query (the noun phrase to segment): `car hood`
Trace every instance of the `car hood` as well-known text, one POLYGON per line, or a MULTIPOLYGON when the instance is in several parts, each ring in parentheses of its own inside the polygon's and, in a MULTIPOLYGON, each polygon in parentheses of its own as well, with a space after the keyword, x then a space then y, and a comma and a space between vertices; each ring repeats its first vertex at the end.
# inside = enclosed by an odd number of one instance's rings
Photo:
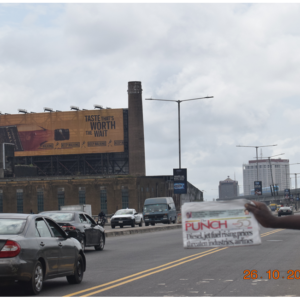
POLYGON ((120 218, 125 218, 123 217, 127 218, 135 216, 131 214, 125 214, 123 215, 117 215, 112 217, 111 219, 120 218))

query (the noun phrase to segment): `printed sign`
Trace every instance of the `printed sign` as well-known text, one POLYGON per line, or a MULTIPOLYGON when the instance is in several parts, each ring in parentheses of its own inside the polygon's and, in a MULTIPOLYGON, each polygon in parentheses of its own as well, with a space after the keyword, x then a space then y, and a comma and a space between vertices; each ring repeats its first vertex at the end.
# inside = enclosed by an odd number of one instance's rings
POLYGON ((245 209, 244 204, 250 202, 245 199, 239 200, 211 202, 200 203, 202 202, 194 202, 184 203, 181 213, 182 215, 183 242, 185 248, 218 247, 256 245, 261 243, 258 223, 252 213, 250 213, 245 209))
POLYGON ((187 169, 173 169, 174 187, 174 194, 186 194, 187 192, 187 169))
POLYGON ((289 200, 290 198, 290 189, 285 189, 284 192, 284 199, 289 200))
POLYGON ((260 196, 262 195, 262 181, 254 181, 254 194, 260 196))
POLYGON ((124 152, 123 109, 104 109, 102 110, 92 110, 61 112, 32 113, 13 115, 1 115, 0 122, 0 143, 13 143, 15 146, 15 156, 61 155, 97 153, 124 152))

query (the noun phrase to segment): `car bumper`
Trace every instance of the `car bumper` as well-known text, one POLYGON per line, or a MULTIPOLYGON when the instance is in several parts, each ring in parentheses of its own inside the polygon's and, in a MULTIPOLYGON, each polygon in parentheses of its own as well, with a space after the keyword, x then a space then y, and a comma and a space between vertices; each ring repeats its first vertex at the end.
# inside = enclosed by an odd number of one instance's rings
POLYGON ((32 268, 28 268, 28 265, 25 261, 23 261, 17 256, 18 257, 10 258, 0 258, 0 283, 5 283, 10 281, 21 280, 26 280, 30 279, 31 275, 31 271, 27 272, 24 270, 30 269, 32 268), (25 264, 27 265, 24 269, 25 264))
POLYGON ((111 221, 111 225, 119 226, 120 225, 130 225, 134 223, 132 222, 136 222, 135 221, 134 219, 122 220, 112 219, 111 221))

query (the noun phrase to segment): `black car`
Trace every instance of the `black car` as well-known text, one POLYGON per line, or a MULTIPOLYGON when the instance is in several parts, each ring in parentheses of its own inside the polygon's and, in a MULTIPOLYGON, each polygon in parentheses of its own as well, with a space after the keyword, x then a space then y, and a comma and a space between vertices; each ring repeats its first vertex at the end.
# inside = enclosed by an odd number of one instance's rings
POLYGON ((39 294, 42 289, 44 280, 66 276, 69 283, 76 284, 82 281, 84 272, 86 269, 86 259, 80 244, 77 240, 68 235, 52 220, 45 216, 29 214, 10 214, 2 213, 0 216, 0 285, 5 284, 13 283, 17 280, 31 294, 39 294))
POLYGON ((96 250, 101 251, 104 249, 105 241, 105 230, 93 220, 93 218, 84 212, 78 211, 46 211, 39 214, 49 217, 56 221, 68 234, 72 231, 72 236, 74 237, 81 243, 83 251, 85 250, 85 247, 89 247, 93 246, 96 250))

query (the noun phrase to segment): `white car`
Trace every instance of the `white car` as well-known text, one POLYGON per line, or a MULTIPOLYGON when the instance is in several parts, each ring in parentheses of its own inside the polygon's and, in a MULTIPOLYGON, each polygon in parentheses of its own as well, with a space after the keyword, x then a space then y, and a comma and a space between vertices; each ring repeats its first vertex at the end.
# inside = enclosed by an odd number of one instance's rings
POLYGON ((135 209, 132 209, 128 208, 126 209, 121 209, 116 212, 111 218, 111 228, 115 228, 115 226, 120 226, 120 228, 123 228, 124 225, 130 225, 131 227, 135 227, 135 225, 139 225, 141 228, 143 223, 143 218, 142 214, 137 213, 135 209))

